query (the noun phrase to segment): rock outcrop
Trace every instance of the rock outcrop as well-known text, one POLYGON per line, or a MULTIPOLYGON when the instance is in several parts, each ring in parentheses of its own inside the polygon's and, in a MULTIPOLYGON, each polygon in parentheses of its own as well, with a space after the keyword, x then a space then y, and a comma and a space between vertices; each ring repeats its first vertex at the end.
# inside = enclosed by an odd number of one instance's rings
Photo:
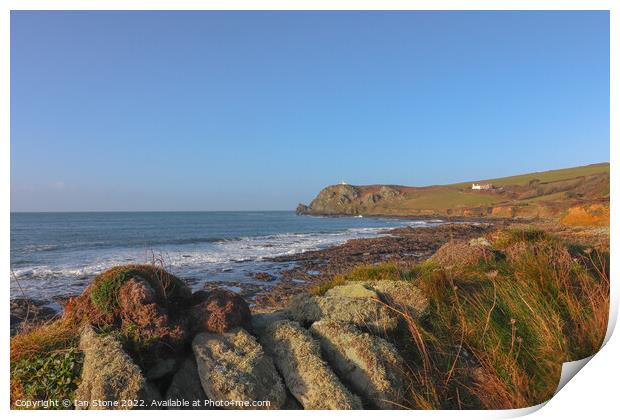
POLYGON ((383 334, 395 330, 398 325, 398 320, 392 312, 382 303, 371 299, 367 299, 333 296, 321 296, 299 295, 292 299, 288 309, 292 319, 305 324, 309 324, 322 319, 352 323, 363 328, 367 328, 377 334, 383 334))
POLYGON ((353 325, 334 321, 319 321, 312 324, 311 329, 312 334, 319 338, 324 355, 337 372, 355 392, 371 403, 374 407, 384 409, 400 408, 406 388, 405 374, 405 363, 392 344, 381 338, 362 332, 353 325))
POLYGON ((160 395, 155 387, 144 378, 139 368, 123 350, 121 344, 111 336, 98 336, 90 326, 86 326, 82 331, 79 345, 84 354, 84 360, 81 381, 75 393, 75 399, 87 404, 75 406, 79 409, 117 409, 150 408, 151 401, 160 399, 160 395), (146 407, 135 406, 131 404, 123 406, 113 406, 120 403, 144 400, 146 407), (93 406, 92 401, 102 401, 108 405, 93 406))
POLYGON ((393 280, 377 280, 371 281, 358 282, 363 286, 378 294, 382 301, 399 311, 406 310, 412 316, 417 318, 427 314, 429 303, 427 298, 422 291, 411 282, 407 281, 393 280))
POLYGON ((557 219, 567 216, 567 224, 590 224, 592 219, 596 225, 607 226, 609 215, 597 216, 576 208, 598 203, 609 207, 609 163, 508 177, 485 182, 496 186, 487 190, 472 190, 472 183, 462 183, 421 187, 412 187, 396 185, 358 185, 341 184, 328 186, 319 192, 309 205, 299 204, 296 213, 313 215, 424 216, 483 217, 532 219, 536 218, 557 219))
MULTIPOLYGON (((242 328, 238 328, 222 334, 204 333, 199 334, 193 339, 192 347, 196 360, 201 384, 206 394, 213 400, 240 401, 270 401, 270 406, 261 408, 279 409, 284 404, 286 397, 285 389, 270 357, 265 354, 257 340, 242 328)), ((254 407, 240 407, 235 406, 231 408, 256 408, 254 407)))
POLYGON ((290 392, 302 405, 306 409, 362 409, 362 404, 358 397, 352 394, 340 381, 322 357, 319 343, 312 337, 308 331, 294 321, 280 320, 268 324, 260 339, 267 352, 272 355, 280 373, 281 373, 290 392))

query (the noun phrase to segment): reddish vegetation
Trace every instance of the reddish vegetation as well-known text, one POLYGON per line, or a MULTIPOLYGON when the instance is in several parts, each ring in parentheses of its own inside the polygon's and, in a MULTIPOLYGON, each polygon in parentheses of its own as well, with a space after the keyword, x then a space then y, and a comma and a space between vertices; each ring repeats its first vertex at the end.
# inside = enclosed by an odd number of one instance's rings
POLYGON ((241 296, 230 291, 216 290, 211 292, 201 291, 192 294, 190 289, 178 278, 155 266, 129 265, 111 269, 96 277, 86 290, 79 296, 70 300, 65 309, 65 317, 78 323, 87 322, 103 330, 120 331, 132 356, 142 358, 139 363, 149 364, 164 356, 177 351, 185 346, 195 333, 204 331, 222 332, 238 326, 250 327, 250 309, 241 296))
POLYGON ((126 330, 132 328, 136 328, 140 330, 141 334, 144 338, 166 337, 173 342, 178 342, 183 340, 184 332, 182 327, 173 322, 170 322, 168 311, 157 302, 157 296, 154 290, 147 281, 139 278, 133 278, 128 281, 119 289, 118 298, 119 311, 122 315, 122 321, 121 329, 126 330))
POLYGON ((195 304, 190 310, 190 321, 193 332, 214 332, 221 333, 237 326, 241 326, 247 329, 251 328, 251 313, 248 305, 240 295, 226 290, 219 289, 209 293, 201 293, 200 296, 203 300, 195 304))

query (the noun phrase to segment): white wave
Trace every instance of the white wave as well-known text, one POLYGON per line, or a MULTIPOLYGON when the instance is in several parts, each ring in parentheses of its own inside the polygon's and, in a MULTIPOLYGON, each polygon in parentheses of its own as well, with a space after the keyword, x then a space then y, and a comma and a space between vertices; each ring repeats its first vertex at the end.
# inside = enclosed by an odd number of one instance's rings
MULTIPOLYGON (((64 254, 52 263, 18 268, 13 271, 18 281, 11 280, 11 294, 17 296, 23 290, 34 297, 50 297, 62 294, 80 293, 86 282, 96 275, 115 265, 133 263, 147 263, 152 261, 154 257, 162 259, 169 270, 176 275, 197 280, 196 287, 202 287, 203 282, 214 279, 225 279, 247 281, 253 281, 246 274, 251 271, 261 271, 276 272, 289 266, 267 261, 271 258, 301 253, 321 249, 340 244, 352 239, 376 237, 389 227, 359 227, 331 233, 286 233, 255 237, 245 237, 230 241, 173 245, 169 245, 148 249, 120 248, 109 250, 92 250, 74 251, 64 254)), ((402 225, 418 227, 433 224, 434 221, 403 221, 402 225)))

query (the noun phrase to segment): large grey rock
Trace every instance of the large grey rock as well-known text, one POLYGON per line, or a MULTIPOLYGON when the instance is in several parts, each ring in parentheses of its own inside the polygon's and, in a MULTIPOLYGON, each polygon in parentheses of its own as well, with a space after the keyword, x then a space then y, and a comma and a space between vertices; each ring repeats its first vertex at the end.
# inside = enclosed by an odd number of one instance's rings
MULTIPOLYGON (((283 404, 286 398, 285 389, 270 357, 265 354, 262 348, 255 338, 241 328, 237 328, 223 334, 203 333, 199 334, 193 339, 192 347, 196 360, 198 372, 203 389, 208 397, 214 400, 243 401, 270 401, 270 406, 261 408, 279 409, 283 404)), ((231 406, 233 408, 243 408, 245 407, 231 406)))
POLYGON ((352 323, 378 334, 384 334, 394 330, 398 325, 398 318, 383 304, 377 300, 334 296, 318 296, 300 295, 293 298, 288 309, 292 319, 304 323, 311 323, 322 319, 352 323))
POLYGON ((361 401, 344 386, 322 358, 319 344, 309 333, 296 322, 285 320, 280 320, 269 324, 261 336, 261 341, 267 352, 273 356, 278 369, 282 375, 291 394, 302 404, 305 409, 362 409, 361 401))
POLYGON ((406 390, 405 369, 405 363, 392 344, 381 338, 361 331, 351 324, 342 323, 333 321, 320 321, 313 323, 310 330, 320 341, 323 353, 337 373, 357 393, 377 408, 386 409, 392 409, 399 408, 402 404, 406 390))
POLYGON ((196 363, 193 357, 188 357, 181 365, 179 369, 174 375, 165 395, 165 400, 184 400, 190 402, 190 405, 186 407, 180 407, 180 409, 205 409, 204 402, 207 398, 203 390, 198 373, 196 363), (193 406, 193 401, 200 401, 200 406, 193 406))
POLYGON ((81 378, 81 382, 75 393, 75 399, 88 404, 76 404, 77 409, 117 409, 150 408, 151 401, 160 399, 159 393, 153 385, 144 378, 139 368, 123 350, 121 344, 111 336, 99 336, 90 326, 86 326, 81 333, 79 346, 84 354, 84 361, 81 378), (148 407, 120 406, 114 406, 108 403, 127 401, 135 401, 144 400, 148 407), (102 406, 94 407, 92 401, 98 401, 109 402, 102 406))

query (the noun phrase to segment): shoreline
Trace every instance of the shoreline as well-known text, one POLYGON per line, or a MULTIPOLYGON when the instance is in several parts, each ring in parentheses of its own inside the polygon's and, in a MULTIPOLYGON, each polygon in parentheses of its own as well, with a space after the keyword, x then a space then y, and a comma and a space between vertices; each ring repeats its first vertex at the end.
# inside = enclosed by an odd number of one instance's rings
MULTIPOLYGON (((379 237, 351 239, 343 243, 325 248, 287 255, 268 258, 264 261, 291 265, 275 274, 259 271, 250 271, 248 275, 256 281, 250 282, 243 280, 213 280, 205 282, 201 290, 207 291, 222 288, 236 292, 250 303, 254 312, 280 308, 285 305, 291 297, 329 280, 335 275, 345 272, 357 265, 391 261, 403 264, 413 264, 424 260, 432 255, 437 249, 451 238, 456 239, 469 235, 480 236, 485 232, 498 225, 497 221, 492 222, 467 219, 466 221, 446 220, 445 224, 427 227, 408 227, 388 228, 379 232, 379 237)), ((11 334, 15 333, 20 326, 25 322, 50 320, 62 314, 63 305, 72 295, 65 295, 49 300, 17 296, 11 298, 11 334)), ((408 220, 431 220, 436 218, 422 217, 398 218, 408 220)), ((192 279, 184 279, 190 284, 192 279)))

